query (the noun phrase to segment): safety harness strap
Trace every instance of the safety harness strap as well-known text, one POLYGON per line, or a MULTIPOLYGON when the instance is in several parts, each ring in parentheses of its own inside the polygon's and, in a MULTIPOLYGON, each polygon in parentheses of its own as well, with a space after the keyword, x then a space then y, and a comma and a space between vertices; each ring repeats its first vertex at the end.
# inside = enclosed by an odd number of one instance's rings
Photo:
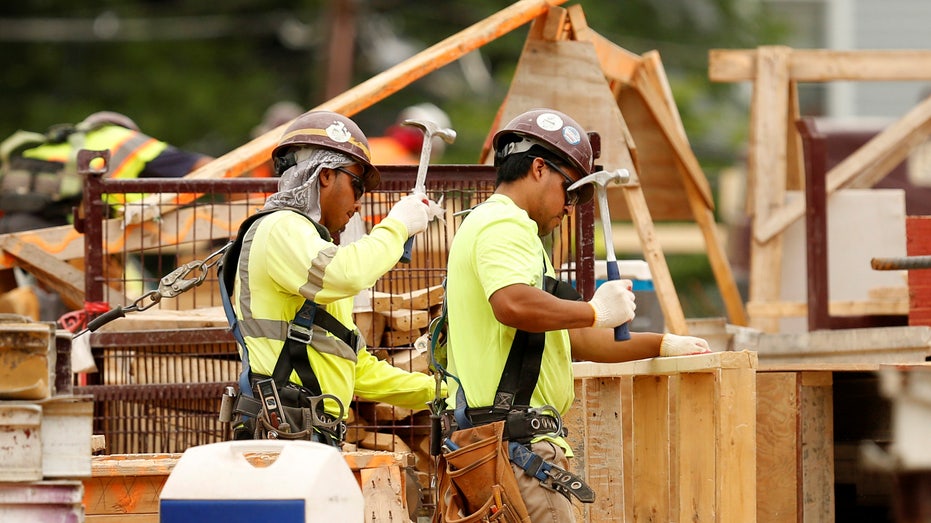
MULTIPOLYGON (((350 330, 331 314, 314 302, 306 299, 289 326, 286 340, 275 366, 272 376, 279 389, 288 383, 292 370, 298 374, 304 386, 315 395, 322 394, 321 387, 308 359, 307 346, 312 340, 313 324, 318 326, 337 337, 358 353, 359 337, 355 332, 350 330)), ((252 225, 261 218, 275 211, 260 211, 242 222, 235 240, 225 254, 218 268, 221 296, 225 313, 230 325, 230 331, 242 348, 243 369, 239 379, 239 387, 242 395, 253 396, 250 380, 250 367, 248 353, 248 348, 242 335, 239 321, 232 307, 231 291, 234 286, 236 270, 241 252, 243 237, 252 225)), ((323 237, 329 237, 328 232, 308 217, 323 237)))
POLYGON ((595 492, 580 477, 558 466, 548 462, 525 446, 516 442, 509 442, 509 459, 524 470, 526 474, 536 478, 546 487, 566 495, 572 495, 584 503, 593 503, 595 499, 595 492))

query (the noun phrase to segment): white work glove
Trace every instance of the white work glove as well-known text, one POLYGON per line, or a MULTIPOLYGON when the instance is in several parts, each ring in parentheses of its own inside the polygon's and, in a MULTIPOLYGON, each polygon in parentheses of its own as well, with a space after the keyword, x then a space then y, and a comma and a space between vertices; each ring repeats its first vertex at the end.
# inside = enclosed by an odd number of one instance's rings
POLYGON ((701 338, 690 336, 684 336, 668 333, 663 336, 660 347, 660 356, 664 357, 711 353, 709 346, 707 341, 701 338))
POLYGON ((432 217, 431 209, 438 204, 429 200, 425 194, 421 193, 413 193, 400 199, 392 208, 388 213, 387 218, 393 218, 399 220, 406 226, 409 237, 424 231, 432 217))
POLYGON ((609 280, 598 287, 589 303, 595 312, 595 318, 593 327, 615 327, 631 321, 635 316, 636 305, 631 280, 609 280))

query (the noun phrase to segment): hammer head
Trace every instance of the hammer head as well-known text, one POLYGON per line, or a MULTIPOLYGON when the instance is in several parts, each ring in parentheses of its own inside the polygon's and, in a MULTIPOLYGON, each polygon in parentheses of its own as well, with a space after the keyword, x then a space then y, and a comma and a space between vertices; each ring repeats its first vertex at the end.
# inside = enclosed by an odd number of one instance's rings
POLYGON ((618 169, 611 171, 602 170, 585 176, 569 186, 567 190, 575 190, 584 185, 591 184, 605 188, 609 183, 613 182, 619 184, 623 184, 628 182, 630 178, 629 170, 624 169, 618 169))
POLYGON ((431 141, 434 136, 440 137, 447 143, 451 144, 455 141, 457 134, 455 130, 448 128, 439 128, 436 123, 428 120, 416 119, 407 119, 402 122, 402 125, 411 126, 419 128, 424 132, 424 143, 425 145, 431 141))
MULTIPOLYGON (((619 184, 623 184, 628 182, 630 178, 629 170, 623 169, 617 169, 612 171, 607 171, 603 170, 588 175, 580 179, 568 187, 566 191, 579 190, 586 190, 585 186, 590 185, 594 185, 599 199, 599 206, 606 209, 607 203, 607 197, 606 188, 609 183, 613 182, 619 184)), ((580 201, 589 201, 591 192, 584 194, 580 201)))

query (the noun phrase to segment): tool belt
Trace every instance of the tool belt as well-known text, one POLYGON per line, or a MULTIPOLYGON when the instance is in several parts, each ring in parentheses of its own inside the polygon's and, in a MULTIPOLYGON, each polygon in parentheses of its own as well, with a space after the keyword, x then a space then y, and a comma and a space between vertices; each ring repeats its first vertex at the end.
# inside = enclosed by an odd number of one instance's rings
MULTIPOLYGON (((345 412, 343 404, 336 396, 329 394, 314 395, 307 389, 291 382, 278 389, 283 420, 269 420, 265 413, 260 399, 242 394, 233 394, 231 386, 222 400, 228 403, 228 407, 221 407, 221 421, 223 421, 223 411, 228 411, 227 421, 233 421, 233 439, 289 439, 314 441, 340 448, 346 432, 346 426, 342 419, 345 412), (340 409, 340 416, 336 417, 325 412, 325 400, 336 402, 340 409)), ((251 379, 253 383, 268 377, 254 374, 251 379)))
MULTIPOLYGON (((504 421, 503 439, 523 443, 528 443, 536 437, 546 435, 554 437, 564 437, 568 435, 568 429, 563 426, 561 417, 553 406, 546 406, 538 408, 524 407, 507 410, 496 408, 465 408, 466 415, 474 427, 500 421, 504 421)), ((459 428, 453 410, 446 410, 441 413, 442 435, 444 440, 459 428)))
MULTIPOLYGON (((527 474, 540 480, 542 486, 559 493, 570 499, 571 495, 584 503, 592 503, 595 497, 594 492, 581 477, 545 460, 530 450, 530 441, 537 436, 566 437, 569 431, 562 425, 561 417, 554 407, 548 405, 540 408, 524 407, 508 411, 492 408, 469 408, 464 410, 474 427, 503 422, 502 430, 502 439, 507 446, 509 460, 520 467, 527 474)), ((447 410, 441 413, 441 420, 445 445, 452 441, 451 437, 459 428, 452 410, 447 410)))

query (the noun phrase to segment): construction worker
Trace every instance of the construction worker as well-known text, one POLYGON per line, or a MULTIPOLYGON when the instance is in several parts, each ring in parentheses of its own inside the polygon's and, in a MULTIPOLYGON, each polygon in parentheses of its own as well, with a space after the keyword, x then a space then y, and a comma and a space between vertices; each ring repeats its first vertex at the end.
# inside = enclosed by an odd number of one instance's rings
MULTIPOLYGON (((110 151, 110 160, 106 176, 116 178, 154 177, 159 178, 180 177, 210 161, 211 157, 183 150, 141 133, 138 126, 129 116, 111 111, 100 111, 91 114, 78 124, 63 124, 52 126, 46 134, 20 130, 5 140, 0 147, 2 162, 0 166, 0 234, 66 225, 72 221, 72 208, 80 203, 84 180, 77 173, 76 160, 77 152, 82 149, 110 151)), ((57 294, 34 285, 42 306, 40 316, 43 321, 55 321, 68 310, 57 294)), ((107 195, 107 201, 116 205, 125 202, 125 195, 107 195)), ((15 286, 13 281, 5 281, 0 286, 6 290, 15 286)))
POLYGON ((279 191, 268 197, 263 211, 240 228, 241 253, 237 262, 224 261, 222 271, 235 270, 232 299, 234 333, 237 323, 242 336, 244 369, 237 409, 248 421, 234 424, 235 437, 253 438, 256 433, 251 423, 262 423, 260 414, 239 409, 253 384, 272 378, 280 395, 281 404, 290 408, 318 408, 313 417, 318 420, 322 410, 325 421, 308 432, 309 439, 339 445, 347 408, 354 395, 370 401, 381 401, 416 410, 423 409, 435 397, 435 380, 425 374, 406 372, 372 356, 352 319, 353 297, 391 269, 400 259, 406 239, 425 230, 430 220, 443 211, 423 194, 405 195, 373 231, 348 245, 339 244, 339 234, 359 208, 359 199, 379 185, 380 174, 372 164, 367 138, 352 120, 335 112, 310 111, 294 119, 271 154, 279 178, 279 191))
MULTIPOLYGON (((447 128, 451 125, 449 117, 443 110, 431 103, 422 103, 407 107, 399 113, 395 122, 387 128, 383 136, 370 138, 373 163, 377 165, 415 165, 419 163, 424 134, 421 130, 415 127, 401 125, 404 121, 410 119, 431 121, 441 128, 447 128)), ((434 161, 443 155, 445 144, 444 140, 437 139, 431 146, 431 157, 434 161)))
MULTIPOLYGON (((111 151, 107 177, 118 178, 152 177, 157 178, 180 177, 210 161, 212 157, 182 150, 167 143, 143 134, 133 120, 122 114, 110 111, 102 111, 91 114, 77 125, 65 124, 54 126, 45 134, 20 131, 4 141, 4 162, 2 178, 0 233, 4 233, 68 224, 72 207, 79 202, 84 182, 76 171, 76 153, 82 149, 111 151)), ((114 203, 122 203, 124 198, 108 195, 114 203)))
POLYGON ((449 382, 457 429, 506 420, 505 431, 510 437, 512 464, 522 498, 533 522, 575 520, 568 494, 575 492, 555 484, 547 474, 545 482, 515 463, 515 451, 531 451, 545 462, 567 471, 571 448, 554 428, 563 426, 555 421, 565 414, 574 400, 572 361, 619 362, 644 358, 710 352, 705 339, 646 332, 633 332, 629 341, 615 342, 613 327, 629 322, 635 316, 635 303, 630 280, 609 281, 601 284, 587 303, 567 284, 556 285, 553 265, 540 238, 549 235, 576 204, 590 201, 594 189, 589 184, 569 193, 566 187, 592 172, 597 152, 585 130, 567 114, 544 108, 522 113, 493 135, 494 163, 497 170, 496 192, 466 216, 454 236, 449 253, 446 303, 448 310, 448 371, 458 378, 449 382), (525 429, 541 425, 543 434, 525 429))

